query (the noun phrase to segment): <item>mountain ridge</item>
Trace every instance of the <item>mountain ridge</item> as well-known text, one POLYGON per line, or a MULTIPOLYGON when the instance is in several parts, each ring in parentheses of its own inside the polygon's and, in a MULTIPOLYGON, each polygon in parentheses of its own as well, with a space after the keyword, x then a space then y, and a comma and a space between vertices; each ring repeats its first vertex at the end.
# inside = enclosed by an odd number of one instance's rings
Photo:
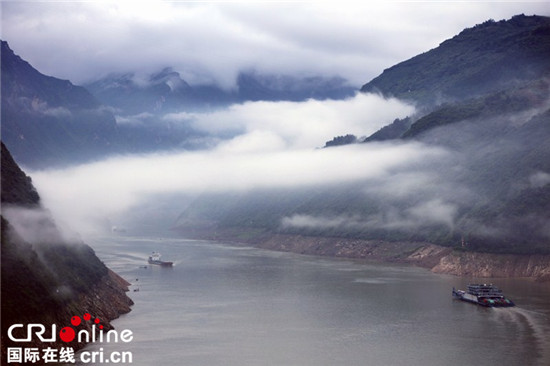
POLYGON ((271 101, 342 98, 353 95, 357 89, 347 85, 345 80, 340 78, 307 77, 299 78, 281 75, 262 75, 252 71, 240 73, 237 82, 239 89, 227 91, 215 85, 189 85, 176 70, 167 67, 138 82, 134 73, 113 74, 84 87, 74 85, 69 81, 42 74, 10 49, 8 43, 1 40, 2 138, 18 163, 24 166, 36 169, 64 166, 88 162, 114 155, 179 150, 194 150, 208 148, 219 138, 194 127, 191 122, 171 123, 162 119, 167 113, 174 112, 210 111, 226 107, 234 103, 267 100, 271 101))
POLYGON ((386 96, 391 96, 432 106, 437 105, 439 101, 462 99, 492 92, 514 86, 517 78, 524 80, 535 80, 550 72, 550 67, 547 61, 550 57, 550 18, 541 16, 526 16, 522 14, 515 16, 508 20, 495 21, 491 20, 464 30, 457 35, 441 43, 438 47, 388 68, 380 75, 362 86, 361 92, 379 92, 386 96))
POLYGON ((344 79, 337 77, 307 77, 301 78, 284 75, 277 75, 261 74, 255 71, 242 71, 237 75, 235 89, 226 90, 214 84, 191 85, 184 80, 179 73, 169 66, 160 71, 141 78, 137 82, 135 73, 131 72, 111 74, 92 82, 88 82, 85 87, 104 104, 116 108, 122 116, 141 113, 162 113, 181 111, 200 111, 226 107, 231 104, 253 101, 303 101, 309 99, 323 100, 328 99, 342 99, 354 95, 357 89, 348 85, 344 79))
POLYGON ((99 102, 84 88, 76 86, 69 81, 43 75, 14 53, 5 41, 1 41, 1 89, 2 139, 18 162, 28 166, 41 167, 72 159, 89 159, 97 155, 98 150, 104 153, 113 151, 114 142, 118 133, 114 116, 108 111, 102 108, 99 102))

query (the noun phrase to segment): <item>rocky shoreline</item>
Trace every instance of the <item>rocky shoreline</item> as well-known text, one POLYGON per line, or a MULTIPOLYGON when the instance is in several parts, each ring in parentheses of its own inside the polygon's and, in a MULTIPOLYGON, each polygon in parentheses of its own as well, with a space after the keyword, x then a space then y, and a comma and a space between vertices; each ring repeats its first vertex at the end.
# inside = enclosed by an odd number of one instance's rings
POLYGON ((463 276, 478 277, 496 277, 500 278, 519 277, 533 278, 538 281, 550 283, 550 255, 519 255, 464 252, 453 252, 441 258, 438 264, 430 269, 436 273, 445 273, 463 276))
MULTIPOLYGON (((71 317, 76 315, 82 317, 86 313, 92 314, 94 318, 99 318, 101 324, 104 328, 104 333, 114 328, 110 321, 118 318, 122 315, 130 312, 134 301, 126 294, 129 290, 130 283, 125 280, 109 268, 107 274, 96 283, 91 286, 89 291, 78 295, 76 299, 64 309, 57 314, 55 322, 58 326, 58 330, 65 326, 70 326, 69 321, 71 317)), ((80 343, 75 340, 69 344, 76 351, 81 349, 88 345, 88 343, 80 343)), ((92 333, 92 322, 84 322, 79 326, 79 330, 85 329, 92 333)), ((59 339, 50 346, 60 348, 68 345, 59 339)), ((43 346, 39 342, 36 347, 43 346)))
MULTIPOLYGON (((74 315, 82 317, 86 313, 93 314, 94 319, 99 318, 105 332, 114 328, 110 322, 121 315, 130 312, 133 302, 127 295, 130 283, 108 268, 107 274, 100 279, 97 283, 93 284, 87 292, 79 294, 75 299, 67 304, 64 308, 60 308, 58 312, 44 314, 42 319, 37 319, 33 321, 46 325, 46 337, 51 337, 50 324, 57 324, 57 331, 66 326, 70 326, 70 320, 74 315)), ((30 348, 40 350, 44 348, 44 343, 36 339, 26 342, 14 344, 2 333, 2 341, 1 354, 2 360, 7 360, 7 350, 8 346, 30 348)), ((70 345, 75 352, 85 347, 88 343, 74 341, 68 344, 56 337, 56 340, 47 344, 50 347, 57 350, 70 345)), ((84 322, 78 327, 80 331, 84 329, 92 333, 92 322, 84 322)), ((41 358, 33 364, 40 365, 45 364, 41 358)), ((21 365, 22 363, 14 362, 10 362, 15 365, 21 365)))
POLYGON ((117 318, 123 314, 129 313, 133 304, 133 300, 125 294, 129 291, 130 283, 121 277, 110 269, 108 269, 108 273, 85 294, 81 294, 77 302, 79 307, 84 310, 91 309, 87 312, 93 312, 94 316, 105 320, 104 324, 107 329, 112 328, 110 321, 117 318))
POLYGON ((550 255, 525 255, 485 253, 455 250, 451 248, 422 242, 388 242, 380 240, 373 240, 338 238, 262 233, 248 236, 244 236, 237 231, 217 231, 214 235, 205 233, 198 235, 195 231, 195 237, 218 241, 229 241, 238 245, 248 245, 259 248, 278 251, 292 252, 302 254, 368 260, 392 263, 406 263, 426 268, 436 273, 478 278, 502 278, 521 277, 550 283, 550 255))
MULTIPOLYGON (((131 311, 131 307, 134 303, 127 294, 129 290, 130 283, 108 268, 107 274, 101 278, 101 280, 92 286, 88 292, 79 295, 77 299, 71 304, 60 318, 64 320, 69 319, 75 315, 81 316, 85 313, 93 314, 94 318, 99 318, 104 328, 104 332, 115 328, 111 325, 111 321, 131 311)), ((88 345, 86 343, 76 343, 72 345, 76 351, 88 345)), ((90 331, 92 323, 83 323, 81 326, 90 331)), ((59 341, 59 347, 66 345, 59 341)))

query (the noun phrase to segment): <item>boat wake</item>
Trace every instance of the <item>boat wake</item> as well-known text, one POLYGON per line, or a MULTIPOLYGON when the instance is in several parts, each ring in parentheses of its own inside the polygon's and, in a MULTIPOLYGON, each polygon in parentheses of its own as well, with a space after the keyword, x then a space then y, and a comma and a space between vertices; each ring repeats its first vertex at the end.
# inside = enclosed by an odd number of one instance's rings
POLYGON ((521 308, 522 307, 514 307, 512 308, 492 308, 496 313, 505 320, 513 322, 519 327, 531 333, 536 342, 536 346, 539 352, 538 365, 545 366, 550 365, 550 320, 546 314, 521 308))

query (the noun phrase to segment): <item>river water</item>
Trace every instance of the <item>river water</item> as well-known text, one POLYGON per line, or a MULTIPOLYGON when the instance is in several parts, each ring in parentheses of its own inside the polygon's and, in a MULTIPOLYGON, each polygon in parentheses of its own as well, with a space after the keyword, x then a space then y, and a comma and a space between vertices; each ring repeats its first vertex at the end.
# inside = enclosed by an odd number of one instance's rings
POLYGON ((481 364, 504 365, 550 365, 550 286, 519 279, 493 280, 518 306, 514 308, 489 309, 451 299, 451 287, 464 288, 472 279, 433 274, 424 269, 409 266, 378 264, 267 251, 204 241, 114 237, 94 240, 90 244, 105 263, 132 284, 129 294, 135 303, 132 311, 113 322, 117 331, 132 330, 132 342, 94 343, 85 348, 84 353, 101 352, 106 360, 113 353, 131 353, 132 365, 242 366, 249 365, 474 365, 481 364), (146 256, 153 251, 161 251, 164 259, 176 262, 172 269, 146 265, 146 256))

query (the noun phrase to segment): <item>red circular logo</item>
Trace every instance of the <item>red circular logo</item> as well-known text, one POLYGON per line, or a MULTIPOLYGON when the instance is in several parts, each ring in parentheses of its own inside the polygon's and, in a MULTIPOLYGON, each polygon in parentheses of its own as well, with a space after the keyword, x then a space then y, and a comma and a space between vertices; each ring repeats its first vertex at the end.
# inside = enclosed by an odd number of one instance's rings
POLYGON ((71 319, 71 323, 73 326, 77 326, 80 325, 81 321, 81 318, 78 316, 73 316, 71 319))
POLYGON ((75 337, 75 331, 70 327, 65 327, 60 330, 59 335, 62 341, 66 342, 67 343, 72 341, 75 337))

